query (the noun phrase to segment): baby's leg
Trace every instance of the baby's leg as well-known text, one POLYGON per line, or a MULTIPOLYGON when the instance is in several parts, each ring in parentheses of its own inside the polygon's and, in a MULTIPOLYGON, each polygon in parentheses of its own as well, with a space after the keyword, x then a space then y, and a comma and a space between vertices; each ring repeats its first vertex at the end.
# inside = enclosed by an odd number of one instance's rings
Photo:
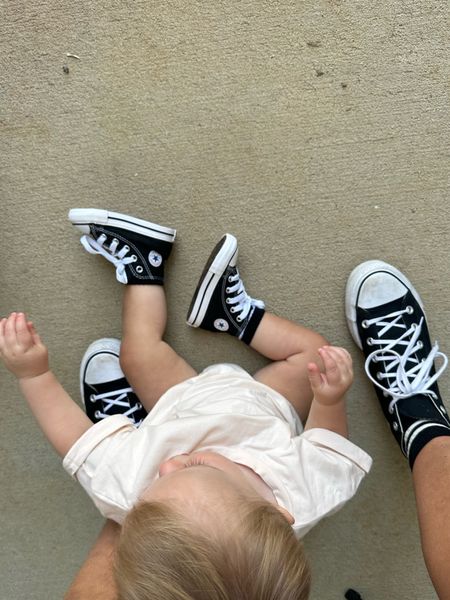
POLYGON ((164 288, 164 265, 170 254, 176 233, 173 229, 127 215, 99 209, 72 209, 69 213, 69 220, 84 234, 81 239, 82 244, 89 253, 101 255, 115 266, 117 280, 126 285, 123 303, 123 336, 120 354, 121 366, 127 379, 148 412, 162 394, 171 387, 197 373, 162 340, 166 324, 167 315, 164 288))
POLYGON ((305 422, 307 417, 313 396, 309 382, 307 370, 308 362, 322 363, 317 351, 322 346, 328 344, 325 338, 312 330, 285 319, 266 312, 263 317, 249 345, 261 354, 274 361, 256 372, 254 378, 279 392, 291 402, 303 422, 305 422))
POLYGON ((166 302, 164 288, 158 285, 128 285, 124 291, 122 321, 123 330, 120 359, 122 368, 130 384, 144 406, 148 412, 164 392, 174 385, 196 375, 196 371, 162 339, 165 329, 167 317, 166 302))
POLYGON ((189 309, 187 321, 189 325, 217 332, 225 332, 234 336, 248 344, 262 354, 276 362, 256 372, 255 378, 278 391, 291 402, 302 420, 306 420, 312 399, 312 394, 307 373, 307 363, 311 361, 321 363, 317 350, 328 343, 320 334, 282 318, 265 312, 263 302, 252 298, 246 292, 237 267, 238 247, 236 237, 226 233, 215 247, 206 264, 197 286, 189 309))

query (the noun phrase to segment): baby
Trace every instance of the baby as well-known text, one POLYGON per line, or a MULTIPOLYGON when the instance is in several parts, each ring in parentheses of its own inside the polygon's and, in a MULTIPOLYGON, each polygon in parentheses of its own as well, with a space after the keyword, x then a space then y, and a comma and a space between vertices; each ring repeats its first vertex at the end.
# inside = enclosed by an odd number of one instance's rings
POLYGON ((272 361, 251 376, 234 363, 209 366, 199 374, 163 340, 167 317, 163 271, 175 238, 175 230, 123 214, 94 209, 72 209, 68 218, 83 234, 81 241, 87 251, 102 255, 115 266, 117 279, 125 285, 123 300, 123 331, 121 344, 107 338, 91 345, 82 362, 82 399, 94 422, 67 394, 49 369, 47 350, 33 326, 21 312, 0 321, 0 353, 6 367, 18 378, 21 390, 44 433, 63 459, 64 468, 81 483, 103 515, 123 525, 117 552, 115 574, 120 598, 129 599, 304 599, 309 595, 310 571, 299 539, 323 517, 336 511, 352 497, 371 465, 371 458, 347 439, 345 394, 352 381, 351 357, 345 349, 329 346, 324 338, 311 330, 265 311, 264 303, 247 295, 237 268, 238 246, 232 234, 223 236, 208 259, 189 308, 187 321, 190 326, 231 334, 272 361), (148 410, 139 426, 124 414, 111 415, 111 407, 136 393, 139 403, 130 412, 148 410))

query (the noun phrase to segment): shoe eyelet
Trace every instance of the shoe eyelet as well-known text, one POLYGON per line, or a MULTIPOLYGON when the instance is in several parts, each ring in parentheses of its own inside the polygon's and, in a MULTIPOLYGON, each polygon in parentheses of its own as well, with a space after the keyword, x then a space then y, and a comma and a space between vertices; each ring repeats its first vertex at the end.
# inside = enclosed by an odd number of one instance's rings
POLYGON ((410 315, 414 313, 414 308, 412 306, 408 305, 406 308, 406 313, 410 315))
POLYGON ((392 428, 393 426, 394 431, 398 431, 399 427, 398 423, 397 422, 393 422, 392 428))
POLYGON ((123 249, 127 251, 127 253, 130 249, 131 248, 127 245, 124 245, 123 249))
POLYGON ((390 414, 394 414, 394 409, 393 407, 389 407, 388 411, 390 414))
POLYGON ((119 244, 119 240, 117 238, 113 238, 111 242, 111 246, 113 244, 119 244))
POLYGON ((413 330, 416 330, 418 326, 416 323, 414 323, 411 325, 411 329, 413 330))
POLYGON ((138 265, 136 268, 136 272, 140 274, 142 273, 144 269, 143 268, 141 265, 138 265))
POLYGON ((374 342, 373 338, 371 337, 370 336, 367 340, 367 345, 369 346, 373 346, 374 342))
POLYGON ((235 313, 236 311, 235 307, 231 307, 230 310, 231 313, 235 313))
POLYGON ((226 287, 225 291, 227 294, 230 293, 230 288, 228 287, 226 287))
POLYGON ((233 281, 232 276, 228 276, 227 281, 230 283, 234 282, 233 281))
POLYGON ((242 320, 243 319, 239 316, 238 315, 236 319, 238 321, 236 322, 241 322, 242 320))
POLYGON ((423 347, 423 342, 421 342, 420 339, 417 343, 418 349, 422 349, 423 347))
POLYGON ((89 398, 90 402, 94 403, 96 402, 96 398, 94 394, 91 394, 89 398))
POLYGON ((95 418, 99 419, 101 418, 101 414, 100 411, 96 410, 94 414, 95 418))
POLYGON ((376 375, 377 380, 381 381, 383 378, 383 374, 379 372, 377 372, 376 375))
POLYGON ((228 304, 230 304, 231 300, 228 298, 226 298, 225 302, 228 304))
POLYGON ((136 255, 132 255, 130 258, 134 261, 132 262, 136 262, 138 259, 136 255))
POLYGON ((363 329, 367 329, 369 326, 368 322, 367 320, 363 320, 361 324, 361 326, 363 329))
POLYGON ((136 406, 138 409, 142 409, 142 405, 139 401, 136 405, 136 406))

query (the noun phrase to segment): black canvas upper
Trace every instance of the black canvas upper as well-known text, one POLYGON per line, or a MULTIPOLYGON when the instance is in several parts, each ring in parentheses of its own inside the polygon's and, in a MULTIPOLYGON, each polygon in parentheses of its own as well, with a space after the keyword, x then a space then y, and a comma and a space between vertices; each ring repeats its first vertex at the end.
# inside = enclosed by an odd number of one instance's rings
POLYGON ((235 284, 228 278, 239 273, 236 267, 228 266, 215 288, 209 303, 208 309, 201 324, 201 328, 212 331, 223 331, 239 338, 242 338, 245 331, 254 318, 254 330, 255 330, 264 313, 265 310, 252 306, 247 316, 243 319, 239 321, 240 315, 239 311, 233 312, 236 306, 229 302, 238 294, 236 293, 230 293, 226 290, 235 284))
POLYGON ((151 237, 125 229, 109 226, 90 224, 90 234, 96 241, 103 233, 107 237, 106 241, 102 244, 107 251, 110 246, 112 241, 116 238, 119 242, 115 255, 126 245, 130 247, 130 251, 124 256, 129 257, 134 256, 136 260, 125 266, 128 282, 130 284, 148 284, 150 283, 160 285, 164 284, 164 263, 171 253, 173 243, 151 237))
MULTIPOLYGON (((408 290, 403 297, 388 303, 372 308, 366 309, 356 306, 358 331, 366 359, 375 351, 379 351, 373 359, 365 362, 372 377, 386 388, 397 385, 396 376, 399 369, 397 362, 390 370, 395 351, 401 358, 405 352, 406 346, 398 341, 412 326, 420 326, 420 334, 417 341, 420 345, 405 363, 404 370, 409 371, 426 359, 432 350, 432 346, 424 312, 412 292, 408 290), (382 332, 385 325, 374 323, 367 327, 367 321, 383 316, 382 323, 396 322, 405 326, 403 329, 395 325, 382 332), (384 345, 376 342, 378 340, 397 340, 392 349, 386 350, 384 345), (379 379, 380 374, 386 372, 393 375, 387 378, 379 379), (388 316, 399 311, 406 311, 397 316, 388 316)), ((374 385, 375 390, 384 414, 390 425, 392 432, 405 455, 409 456, 411 467, 426 438, 447 434, 450 423, 440 395, 438 386, 435 381, 427 390, 392 401, 395 396, 374 385), (437 427, 429 427, 428 423, 434 423, 437 427)), ((436 373, 435 368, 433 364, 428 372, 430 378, 436 373)), ((412 332, 402 339, 407 343, 411 338, 412 332)))

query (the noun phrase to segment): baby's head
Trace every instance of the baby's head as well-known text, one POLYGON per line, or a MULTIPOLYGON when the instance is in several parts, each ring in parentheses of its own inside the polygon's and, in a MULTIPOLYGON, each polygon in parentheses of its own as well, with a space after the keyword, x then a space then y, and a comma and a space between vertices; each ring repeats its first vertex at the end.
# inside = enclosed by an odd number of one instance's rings
POLYGON ((302 600, 309 597, 310 571, 301 544, 294 535, 291 515, 270 499, 254 473, 220 455, 210 452, 176 456, 160 466, 160 476, 143 494, 140 501, 127 517, 124 523, 116 557, 116 576, 121 600, 258 600, 275 597, 279 600, 302 600))

